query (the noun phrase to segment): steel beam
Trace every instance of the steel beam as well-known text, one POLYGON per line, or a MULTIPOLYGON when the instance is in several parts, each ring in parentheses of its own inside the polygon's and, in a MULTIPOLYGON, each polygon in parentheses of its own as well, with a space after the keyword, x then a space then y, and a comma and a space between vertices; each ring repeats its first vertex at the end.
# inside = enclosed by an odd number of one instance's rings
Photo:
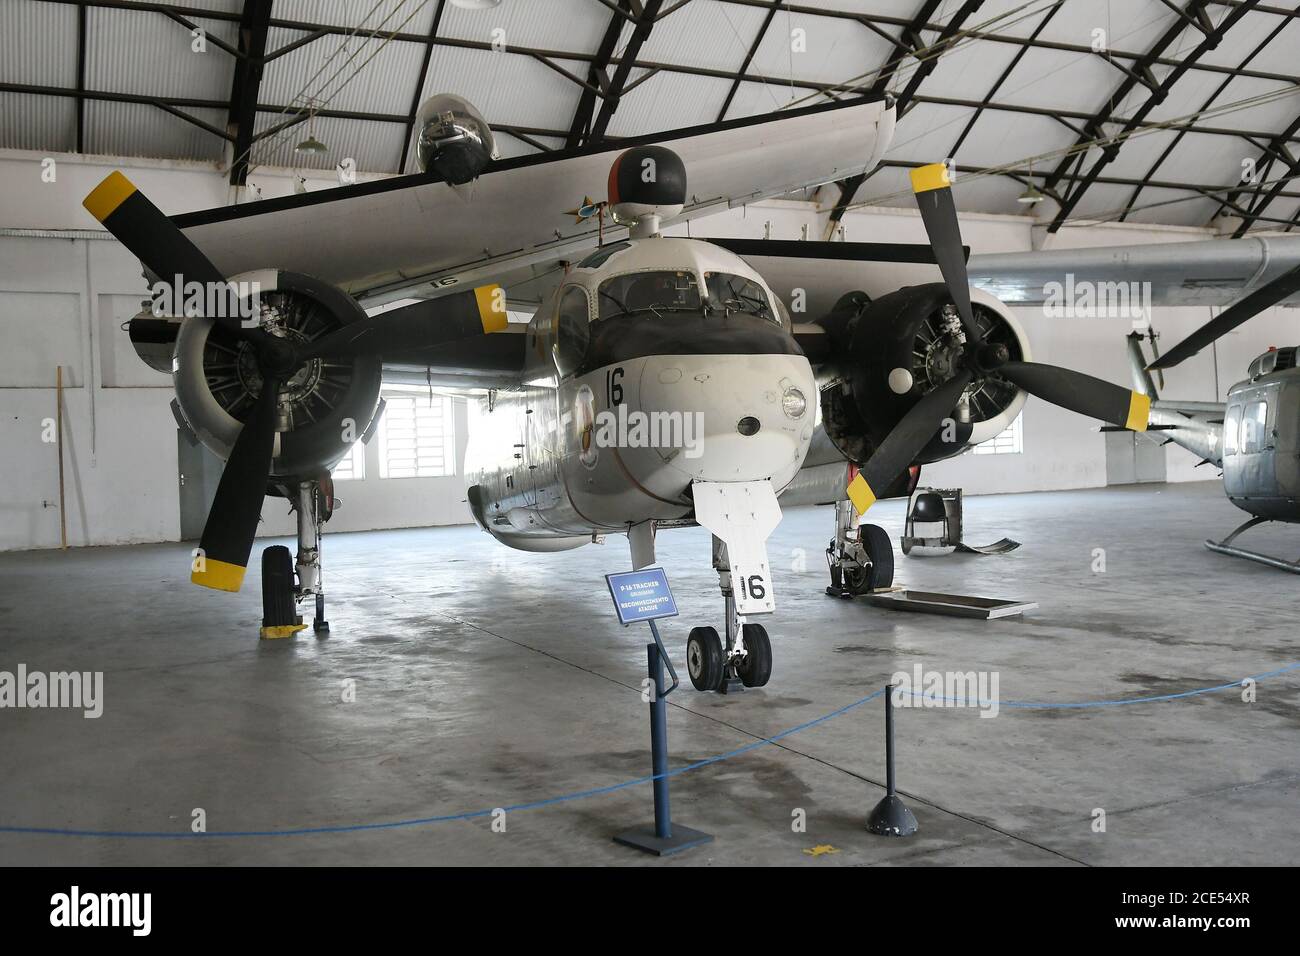
MULTIPOLYGON (((1151 93, 1118 134, 1107 142, 1102 127, 1102 113, 1084 127, 1094 140, 1102 140, 1102 155, 1095 160, 1084 179, 1072 188, 1048 228, 1049 234, 1058 231, 1103 169, 1116 158, 1122 146, 1120 140, 1137 127, 1134 121, 1141 121, 1165 98, 1176 83, 1201 56, 1216 48, 1227 31, 1258 4, 1259 0, 1247 0, 1229 11, 1215 28, 1211 31, 1168 72, 1155 92, 1151 93)), ((1153 58, 1175 43, 1187 27, 1185 20, 1181 18, 1169 27, 1154 44, 1149 55, 1139 66, 1149 69, 1153 58)), ((1107 101, 1112 104, 1122 101, 1141 81, 1129 75, 1107 101)), ((1067 156, 1046 179, 1049 186, 1056 187, 1072 160, 1067 156)), ((1078 168, 1081 170, 1089 141, 1081 139, 1075 143, 1078 150, 1078 168)), ((1195 11, 1209 0, 1189 0, 1185 11, 1195 11)))
POLYGON ((249 167, 249 156, 254 140, 254 134, 272 0, 245 0, 239 26, 237 55, 228 112, 227 130, 233 137, 233 160, 230 167, 229 184, 236 186, 245 186, 249 167))

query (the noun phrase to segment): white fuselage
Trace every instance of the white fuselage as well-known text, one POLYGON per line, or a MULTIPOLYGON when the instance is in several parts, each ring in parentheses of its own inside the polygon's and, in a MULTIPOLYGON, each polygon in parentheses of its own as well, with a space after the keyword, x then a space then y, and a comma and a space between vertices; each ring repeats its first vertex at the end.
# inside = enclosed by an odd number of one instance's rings
POLYGON ((693 512, 692 482, 770 481, 778 494, 799 472, 813 436, 818 395, 812 369, 790 336, 788 316, 759 276, 738 257, 707 243, 681 239, 651 238, 607 247, 569 272, 553 300, 533 317, 527 335, 528 360, 522 382, 481 399, 469 448, 466 475, 476 516, 487 530, 508 544, 533 551, 568 547, 650 520, 681 519, 693 512))

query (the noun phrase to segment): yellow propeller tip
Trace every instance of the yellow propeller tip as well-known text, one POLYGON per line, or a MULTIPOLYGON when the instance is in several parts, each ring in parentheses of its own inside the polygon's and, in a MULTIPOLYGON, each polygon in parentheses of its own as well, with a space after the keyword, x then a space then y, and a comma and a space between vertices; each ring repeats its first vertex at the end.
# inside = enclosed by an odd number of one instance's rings
POLYGON ((914 193, 919 193, 952 186, 947 165, 942 163, 936 163, 912 169, 910 173, 911 182, 914 193))
POLYGON ((865 514, 878 498, 860 472, 854 478, 847 487, 848 497, 859 514, 865 514))
POLYGON ((1146 431, 1148 425, 1151 401, 1149 397, 1137 392, 1132 392, 1128 414, 1125 427, 1134 431, 1146 431))
POLYGON ((113 171, 83 199, 83 205, 99 222, 103 222, 128 198, 136 191, 136 187, 119 171, 113 171))
POLYGON ((190 581, 195 584, 213 589, 230 592, 239 592, 247 568, 238 565, 209 558, 205 558, 200 569, 193 570, 190 581))

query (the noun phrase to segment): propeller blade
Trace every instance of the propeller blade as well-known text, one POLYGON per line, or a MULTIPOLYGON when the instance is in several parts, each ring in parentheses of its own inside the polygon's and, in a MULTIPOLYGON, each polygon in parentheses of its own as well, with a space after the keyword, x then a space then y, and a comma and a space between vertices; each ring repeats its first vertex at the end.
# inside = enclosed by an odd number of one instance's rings
POLYGON ((1075 412, 1135 431, 1146 431, 1151 403, 1148 396, 1072 370, 1039 363, 1008 362, 997 369, 997 373, 1025 391, 1053 404, 1075 412))
POLYGON ((1234 329, 1265 309, 1272 306, 1300 290, 1300 266, 1297 266, 1236 302, 1150 364, 1148 368, 1154 370, 1163 370, 1174 366, 1191 357, 1221 336, 1234 329))
POLYGON ((960 230, 946 164, 938 163, 915 168, 910 173, 912 186, 925 229, 949 292, 957 308, 969 342, 978 345, 982 339, 975 321, 971 302, 967 270, 960 230))
MULTIPOLYGON (((201 283, 205 290, 224 287, 229 290, 226 279, 197 247, 142 193, 120 171, 113 171, 83 200, 83 205, 100 223, 162 281, 170 283, 181 277, 181 290, 189 283, 201 283)), ((259 329, 242 327, 235 294, 230 289, 226 308, 217 310, 222 313, 208 317, 241 338, 257 339, 265 334, 259 329)))
POLYGON ((894 479, 913 463, 914 459, 943 425, 944 419, 951 415, 962 393, 973 377, 969 371, 963 371, 955 377, 924 396, 903 417, 877 449, 848 486, 847 493, 858 513, 863 515, 877 499, 878 493, 889 486, 894 479))
POLYGON ((239 434, 224 468, 200 542, 200 554, 191 576, 191 582, 210 588, 234 592, 240 589, 257 529, 272 463, 276 431, 279 380, 266 377, 254 408, 239 434))
POLYGON ((298 353, 302 360, 324 357, 350 357, 431 349, 443 343, 504 330, 508 324, 504 292, 499 285, 488 285, 464 292, 423 301, 384 313, 369 321, 351 324, 306 344, 298 353))

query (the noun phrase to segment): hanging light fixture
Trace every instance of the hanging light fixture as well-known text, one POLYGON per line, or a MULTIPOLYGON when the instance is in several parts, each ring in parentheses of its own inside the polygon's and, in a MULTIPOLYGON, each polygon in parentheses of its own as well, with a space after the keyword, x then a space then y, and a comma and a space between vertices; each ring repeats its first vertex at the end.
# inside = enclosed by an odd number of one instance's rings
POLYGON ((328 152, 328 148, 314 136, 314 106, 309 111, 309 134, 308 138, 302 141, 295 146, 295 152, 305 154, 323 154, 328 152))
POLYGON ((1033 174, 1033 168, 1031 162, 1029 169, 1028 185, 1025 191, 1019 196, 1017 201, 1022 204, 1033 206, 1047 198, 1043 193, 1038 190, 1034 183, 1033 174))
POLYGON ((489 9, 500 5, 501 0, 451 0, 452 5, 463 9, 472 10, 476 10, 489 9))

